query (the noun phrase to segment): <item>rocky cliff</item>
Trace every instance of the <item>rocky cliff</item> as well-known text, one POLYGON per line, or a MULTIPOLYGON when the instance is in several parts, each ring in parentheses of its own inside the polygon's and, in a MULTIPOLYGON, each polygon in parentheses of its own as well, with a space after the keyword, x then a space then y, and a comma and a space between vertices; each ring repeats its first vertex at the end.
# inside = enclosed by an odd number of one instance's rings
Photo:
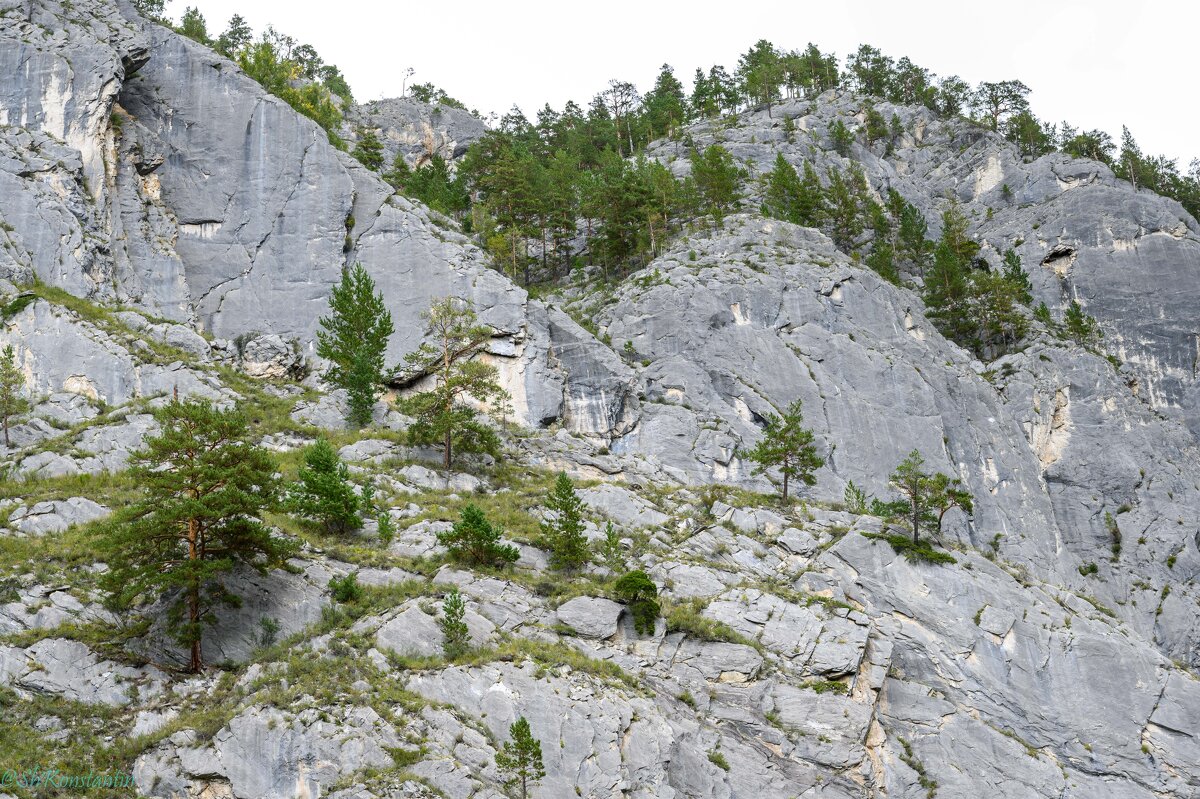
MULTIPOLYGON (((688 130, 696 145, 720 142, 755 176, 782 155, 824 166, 861 163, 874 192, 897 189, 935 225, 949 197, 963 204, 987 259, 1015 247, 1041 300, 1057 312, 1075 298, 1102 324, 1106 358, 1041 332, 1020 352, 985 365, 937 333, 914 291, 885 282, 819 232, 745 212, 683 237, 609 294, 574 287, 538 301, 490 267, 485 253, 450 223, 400 195, 329 143, 323 131, 214 53, 109 0, 24 0, 0 8, 0 272, 4 301, 0 343, 15 346, 31 403, 12 429, 0 529, 0 766, 54 764, 64 771, 127 767, 143 795, 167 797, 502 797, 494 755, 516 716, 528 717, 546 760, 536 797, 1033 797, 1137 799, 1200 796, 1200 527, 1196 308, 1200 306, 1200 227, 1176 202, 1132 188, 1099 163, 1052 155, 1028 162, 1002 138, 920 108, 877 106, 906 131, 895 143, 835 153, 829 126, 863 124, 865 99, 836 92, 688 130), (155 606, 117 615, 102 605, 86 526, 128 500, 127 457, 156 426, 148 409, 174 391, 251 406, 269 447, 287 456, 319 434, 332 436, 400 530, 386 545, 372 522, 350 542, 306 541, 288 569, 238 578, 243 601, 205 639, 214 670, 187 677, 155 606), (445 473, 402 439, 406 420, 380 402, 373 428, 340 430, 345 398, 308 375, 317 320, 343 267, 357 261, 371 272, 397 324, 388 357, 397 361, 424 337, 420 310, 447 293, 470 298, 496 332, 487 353, 515 400, 506 469, 479 463, 445 473), (535 536, 548 474, 562 468, 583 482, 592 538, 610 522, 622 538, 620 565, 644 569, 661 588, 665 616, 648 636, 601 589, 611 563, 566 582, 554 580, 535 536), (876 538, 884 521, 840 504, 849 480, 883 498, 894 464, 913 448, 971 489, 975 512, 948 517, 943 539, 955 564, 913 563, 876 538), (827 460, 803 505, 773 504, 740 453, 760 436, 763 417, 799 398, 827 460), (504 574, 464 572, 446 563, 436 537, 469 498, 506 517, 522 558, 504 574), (461 588, 477 657, 451 666, 440 661, 439 599, 451 585, 461 588), (354 572, 367 595, 352 607, 331 598, 328 580, 354 572)), ((350 110, 348 122, 378 129, 389 155, 453 157, 483 129, 441 110, 384 100, 350 110)), ((682 174, 681 143, 662 141, 648 152, 682 174)))

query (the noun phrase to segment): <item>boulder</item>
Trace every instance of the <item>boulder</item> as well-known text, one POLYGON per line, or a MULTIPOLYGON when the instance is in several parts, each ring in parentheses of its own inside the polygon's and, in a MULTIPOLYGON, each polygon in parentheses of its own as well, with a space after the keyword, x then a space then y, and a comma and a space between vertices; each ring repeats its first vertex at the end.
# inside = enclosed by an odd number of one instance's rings
POLYGON ((579 635, 586 638, 607 639, 616 634, 620 617, 625 606, 604 598, 581 596, 567 601, 558 607, 556 613, 559 622, 569 627, 579 635))

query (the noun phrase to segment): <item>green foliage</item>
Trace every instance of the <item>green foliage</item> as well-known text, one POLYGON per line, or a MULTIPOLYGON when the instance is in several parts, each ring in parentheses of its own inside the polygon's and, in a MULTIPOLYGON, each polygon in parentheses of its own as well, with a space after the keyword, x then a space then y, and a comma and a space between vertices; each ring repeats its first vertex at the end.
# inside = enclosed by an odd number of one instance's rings
POLYGON ((532 735, 529 724, 525 717, 521 716, 511 726, 509 730, 510 738, 496 754, 495 758, 497 766, 506 777, 504 785, 509 788, 519 786, 521 799, 527 799, 529 787, 535 784, 545 777, 540 741, 532 735))
POLYGON ((370 505, 370 493, 365 488, 359 496, 350 480, 348 468, 328 440, 322 438, 304 451, 304 462, 299 471, 297 484, 289 492, 285 505, 290 512, 322 524, 329 533, 342 534, 361 527, 363 523, 362 514, 370 505))
POLYGON ((740 180, 744 175, 744 171, 738 168, 731 154, 724 148, 714 143, 702 151, 694 151, 691 157, 692 176, 700 198, 702 210, 712 215, 719 224, 726 213, 736 208, 741 195, 739 187, 740 180))
POLYGON ((208 36, 205 18, 198 8, 189 6, 182 15, 180 24, 177 30, 181 34, 203 44, 211 44, 208 36))
POLYGON ((766 188, 765 192, 768 210, 772 216, 806 227, 817 227, 823 219, 825 199, 822 187, 810 162, 804 162, 804 179, 800 178, 796 170, 781 154, 777 154, 773 169, 765 177, 766 188))
POLYGON ((635 630, 641 634, 653 634, 660 607, 657 597, 658 592, 657 587, 644 571, 636 570, 627 573, 617 580, 613 588, 615 595, 627 604, 634 621, 635 630))
POLYGON ((735 643, 761 649, 761 644, 739 633, 727 624, 702 615, 703 605, 701 601, 694 600, 687 603, 669 606, 665 619, 668 633, 681 632, 701 641, 735 643))
POLYGON ((908 506, 908 515, 911 520, 913 544, 919 546, 919 531, 921 527, 939 532, 946 513, 953 508, 959 508, 969 514, 973 509, 971 495, 962 487, 960 480, 941 473, 929 473, 923 470, 924 460, 919 451, 913 450, 897 467, 891 477, 891 483, 903 497, 908 506))
MULTIPOLYGON (((1111 538, 1111 543, 1112 561, 1118 561, 1122 550, 1122 534, 1118 523, 1115 517, 1111 513, 1105 512, 1105 523, 1111 538)), ((1122 512, 1118 509, 1118 513, 1122 512)))
POLYGON ((849 156, 851 147, 854 141, 854 135, 846 126, 840 118, 833 122, 829 129, 831 141, 836 152, 845 157, 849 156))
POLYGON ((383 146, 374 129, 366 128, 358 128, 358 140, 352 154, 364 166, 373 171, 380 171, 384 164, 384 157, 383 146))
POLYGON ((395 157, 391 169, 383 176, 397 191, 426 205, 437 212, 454 217, 459 217, 469 208, 470 200, 463 178, 452 175, 446 161, 438 154, 432 155, 428 161, 414 170, 408 166, 403 154, 398 152, 395 157))
POLYGON ((17 365, 13 345, 7 344, 0 355, 0 419, 2 419, 5 448, 11 448, 9 430, 11 417, 20 412, 26 404, 22 394, 25 384, 24 374, 17 365))
POLYGON ((1073 340, 1085 346, 1095 346, 1103 335, 1094 318, 1085 313, 1078 301, 1072 300, 1065 313, 1063 321, 1065 334, 1073 340))
POLYGON ((514 562, 520 557, 516 547, 499 543, 504 531, 488 522, 481 509, 473 503, 468 503, 461 511, 460 521, 456 522, 450 531, 439 532, 437 536, 438 542, 449 550, 449 555, 453 560, 476 566, 503 566, 514 562))
MULTIPOLYGON (((294 80, 301 76, 302 66, 296 60, 280 55, 278 43, 266 35, 258 42, 246 45, 237 55, 238 64, 248 76, 260 83, 264 89, 286 101, 292 108, 316 122, 327 134, 331 143, 341 148, 345 147, 336 133, 342 123, 342 113, 332 98, 334 93, 322 83, 310 82, 294 85, 294 80)), ((343 81, 339 88, 345 88, 343 81)))
POLYGON ((844 491, 844 501, 847 511, 853 514, 861 515, 867 513, 868 509, 869 498, 867 494, 852 481, 848 481, 844 491))
POLYGON ((1020 309, 1032 300, 1031 286, 1016 254, 1011 250, 1006 253, 1002 272, 974 268, 979 246, 968 234, 968 221, 957 205, 951 205, 943 214, 943 233, 934 250, 933 265, 926 275, 924 298, 930 317, 943 335, 970 350, 979 358, 994 358, 1011 351, 1026 336, 1028 324, 1020 309))
POLYGON ((550 552, 550 565, 555 569, 573 572, 583 567, 589 561, 589 551, 582 518, 582 504, 569 477, 564 473, 559 473, 553 489, 547 499, 546 508, 551 517, 541 524, 542 543, 550 552))
POLYGON ((363 589, 357 580, 357 573, 352 572, 340 577, 334 577, 330 579, 328 586, 335 601, 342 603, 355 603, 363 598, 363 589))
POLYGON ((956 559, 948 553, 934 549, 928 541, 915 542, 905 535, 899 534, 873 534, 863 534, 868 538, 883 540, 890 544, 895 552, 913 561, 922 562, 938 565, 957 563, 956 559))
POLYGON ((495 455, 499 453, 499 439, 493 428, 479 419, 475 411, 464 402, 469 398, 487 404, 491 415, 498 416, 508 411, 509 394, 497 383, 498 375, 495 367, 474 359, 492 337, 492 328, 479 324, 470 302, 452 297, 446 297, 433 303, 425 314, 430 341, 423 343, 405 358, 410 380, 432 374, 435 379, 434 388, 397 400, 397 406, 415 420, 408 430, 409 441, 418 445, 441 445, 443 449, 443 466, 450 469, 454 452, 480 452, 495 455))
POLYGON ((779 90, 785 79, 785 69, 781 54, 768 40, 759 40, 749 51, 741 56, 736 74, 741 83, 742 89, 751 102, 766 105, 770 116, 771 105, 779 99, 779 90))
POLYGON ((391 545, 397 531, 395 522, 393 520, 390 513, 385 510, 378 514, 377 520, 378 530, 378 534, 380 542, 385 548, 391 545))
POLYGON ((275 461, 266 451, 252 444, 245 420, 238 412, 218 410, 205 400, 172 401, 154 413, 162 432, 146 441, 144 448, 133 456, 131 474, 141 487, 140 496, 103 526, 98 544, 110 569, 100 580, 118 605, 126 605, 138 598, 175 597, 168 616, 169 627, 180 643, 191 648, 191 670, 202 668, 201 644, 203 624, 215 622, 217 607, 238 604, 239 599, 224 586, 222 578, 241 563, 264 573, 286 557, 290 549, 258 519, 276 503, 278 492, 275 461))
POLYGON ((616 573, 625 570, 625 557, 620 540, 620 535, 610 520, 605 526, 604 536, 597 544, 597 556, 600 562, 612 572, 616 573))
POLYGON ((447 660, 454 661, 466 655, 470 650, 470 635, 468 627, 464 620, 465 612, 465 602, 456 587, 447 593, 443 601, 443 611, 438 623, 443 636, 443 653, 447 660))
POLYGON ((238 13, 230 17, 226 30, 219 36, 214 44, 216 50, 227 57, 234 58, 250 43, 253 37, 252 31, 244 18, 238 13))
POLYGON ((133 0, 133 5, 140 15, 152 20, 159 21, 164 20, 163 16, 166 0, 133 0))
POLYGON ((408 90, 410 96, 421 102, 432 105, 438 105, 466 110, 464 104, 450 96, 443 90, 428 82, 411 85, 408 90))
POLYGON ((280 623, 275 618, 264 616, 260 618, 260 646, 267 648, 273 646, 281 629, 280 623))
POLYGON ((713 749, 708 755, 708 760, 722 770, 728 772, 731 768, 728 762, 722 753, 718 750, 713 749))
POLYGON ((812 430, 802 427, 803 419, 800 400, 796 400, 789 405, 783 416, 769 415, 765 420, 763 435, 754 448, 745 453, 746 458, 759 464, 755 472, 760 473, 773 468, 778 468, 783 477, 782 499, 788 500, 789 480, 795 479, 812 486, 815 482, 814 472, 826 463, 818 453, 812 430))
POLYGON ((361 426, 370 423, 373 406, 388 375, 384 360, 388 340, 394 331, 392 320, 381 293, 376 293, 374 281, 361 264, 356 263, 353 268, 343 269, 341 281, 333 290, 329 302, 331 315, 320 318, 317 336, 317 354, 332 363, 324 378, 349 392, 349 406, 347 420, 354 425, 361 426))

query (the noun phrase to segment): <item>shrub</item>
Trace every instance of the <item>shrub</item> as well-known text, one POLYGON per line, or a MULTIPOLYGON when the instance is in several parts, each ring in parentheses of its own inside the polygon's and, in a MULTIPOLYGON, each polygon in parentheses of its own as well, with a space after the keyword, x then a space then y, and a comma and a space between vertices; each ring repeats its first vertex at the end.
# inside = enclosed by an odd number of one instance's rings
POLYGON ((351 603, 361 599, 363 593, 362 588, 358 583, 356 573, 351 573, 341 577, 335 577, 330 579, 328 586, 335 600, 341 603, 351 603))
POLYGON ((451 530, 437 534, 438 542, 448 548, 451 559, 473 565, 488 566, 503 566, 516 561, 520 557, 516 547, 499 543, 503 531, 497 526, 490 524, 479 507, 469 502, 462 510, 460 520, 456 522, 451 530))
POLYGON ((661 608, 657 599, 657 587, 642 570, 635 570, 625 574, 614 584, 614 591, 628 606, 634 621, 635 630, 640 634, 652 634, 661 608))

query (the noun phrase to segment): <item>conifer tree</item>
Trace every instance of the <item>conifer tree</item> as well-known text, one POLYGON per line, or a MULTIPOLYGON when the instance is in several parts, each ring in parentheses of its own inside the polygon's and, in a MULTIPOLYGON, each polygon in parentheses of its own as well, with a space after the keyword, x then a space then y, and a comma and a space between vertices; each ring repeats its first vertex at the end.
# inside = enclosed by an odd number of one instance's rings
POLYGON ((202 636, 204 625, 215 621, 219 606, 236 606, 240 599, 227 588, 223 579, 236 567, 247 566, 263 573, 286 558, 290 548, 259 520, 277 501, 276 464, 268 452, 250 442, 250 432, 243 417, 237 412, 219 410, 206 400, 175 400, 153 413, 162 429, 133 457, 131 475, 140 487, 140 497, 106 524, 98 542, 110 569, 101 580, 118 605, 167 596, 175 598, 168 615, 168 628, 190 652, 189 667, 195 673, 203 667, 202 636))
POLYGON ((11 445, 9 429, 11 417, 22 410, 25 403, 21 394, 25 384, 24 374, 17 365, 13 345, 6 345, 0 357, 0 417, 2 417, 5 447, 10 449, 11 445))
POLYGON ((942 473, 929 473, 923 470, 925 461, 917 450, 913 450, 897 467, 891 477, 891 484, 902 494, 909 509, 913 532, 913 544, 919 544, 919 531, 922 526, 939 532, 944 516, 951 509, 957 507, 968 513, 972 512, 972 498, 957 478, 951 478, 942 473))
POLYGON ((561 471, 546 502, 546 508, 554 515, 542 523, 541 530, 544 545, 549 549, 551 567, 565 571, 574 571, 586 564, 589 558, 588 542, 584 533, 582 514, 582 500, 578 497, 571 479, 561 471))
POLYGON ((756 474, 778 466, 783 478, 782 498, 787 502, 790 480, 797 479, 809 486, 815 483, 814 472, 826 463, 818 454, 812 429, 802 428, 801 401, 797 400, 789 405, 783 416, 768 415, 762 437, 755 447, 746 453, 746 458, 759 464, 756 474))
POLYGON ((511 726, 509 732, 510 738, 496 754, 496 764, 508 778, 504 783, 507 788, 519 786, 521 799, 528 799, 529 788, 545 777, 540 741, 533 737, 529 724, 525 717, 521 716, 511 726))
POLYGON ((361 264, 356 263, 353 268, 343 269, 341 282, 333 289, 329 303, 332 315, 319 319, 320 329, 317 333, 317 354, 332 363, 324 378, 348 392, 349 398, 348 422, 357 426, 367 425, 371 420, 373 406, 388 375, 384 361, 388 340, 394 331, 392 320, 381 293, 376 293, 374 281, 361 264))
POLYGON ((492 428, 478 419, 475 410, 464 403, 467 398, 489 404, 493 415, 507 410, 508 393, 497 382, 498 373, 495 367, 473 358, 483 350, 492 336, 492 328, 479 324, 470 302, 453 297, 446 297, 433 303, 425 315, 431 340, 405 357, 411 378, 432 375, 436 384, 432 388, 397 401, 398 408, 416 419, 407 432, 411 441, 421 445, 440 444, 443 449, 443 466, 451 468, 454 452, 482 452, 495 455, 499 448, 499 438, 492 428))
POLYGON ((298 482, 290 491, 285 504, 288 510, 298 515, 319 522, 330 532, 340 534, 359 528, 363 525, 362 512, 370 506, 370 493, 367 488, 360 497, 350 480, 348 468, 328 440, 322 438, 305 450, 304 463, 299 469, 298 482))
POLYGON ((470 636, 469 629, 464 620, 465 614, 465 604, 462 597, 457 588, 452 588, 443 599, 443 611, 438 623, 443 636, 443 653, 447 660, 455 661, 470 652, 470 636))
POLYGON ((440 545, 446 546, 452 559, 472 565, 481 566, 502 566, 517 561, 519 553, 516 547, 499 543, 502 535, 502 530, 488 521, 480 508, 472 503, 468 503, 461 511, 460 520, 454 524, 451 530, 438 533, 437 538, 440 545))
POLYGON ((1093 346, 1101 337, 1101 332, 1094 318, 1086 314, 1078 301, 1072 300, 1064 315, 1064 330, 1068 337, 1085 346, 1093 346))
POLYGON ((743 174, 734 161, 733 156, 724 148, 714 143, 701 152, 693 152, 691 159, 692 176, 704 205, 704 210, 712 215, 719 225, 725 213, 735 208, 740 197, 739 181, 743 174))
POLYGON ((384 153, 382 144, 373 128, 358 128, 358 140, 352 154, 362 165, 371 170, 378 172, 384 167, 384 153))

